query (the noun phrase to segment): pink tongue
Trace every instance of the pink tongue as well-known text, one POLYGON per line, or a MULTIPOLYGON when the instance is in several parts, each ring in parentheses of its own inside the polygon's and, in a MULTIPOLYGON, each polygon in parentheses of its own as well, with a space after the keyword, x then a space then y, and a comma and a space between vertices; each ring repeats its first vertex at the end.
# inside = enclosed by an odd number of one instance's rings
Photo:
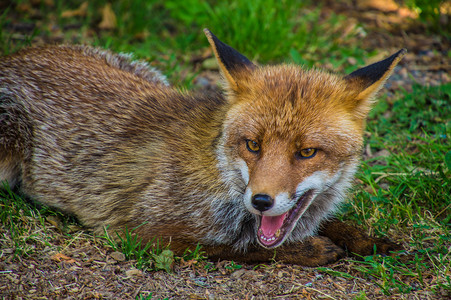
POLYGON ((288 212, 278 216, 262 216, 261 224, 260 228, 262 231, 264 236, 269 237, 275 236, 274 235, 278 229, 280 229, 286 216, 288 212))

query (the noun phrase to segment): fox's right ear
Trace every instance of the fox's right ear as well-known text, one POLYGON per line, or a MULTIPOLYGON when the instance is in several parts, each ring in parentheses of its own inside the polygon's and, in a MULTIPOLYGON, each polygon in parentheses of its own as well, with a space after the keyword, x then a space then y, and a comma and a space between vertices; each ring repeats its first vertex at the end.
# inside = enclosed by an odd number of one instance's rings
POLYGON ((391 56, 383 60, 365 67, 357 70, 346 76, 344 78, 352 89, 356 90, 358 94, 353 105, 357 116, 364 118, 370 109, 371 107, 373 97, 391 74, 394 68, 406 53, 407 49, 402 49, 391 56))
POLYGON ((213 50, 218 63, 221 70, 230 87, 234 90, 237 90, 239 85, 238 78, 238 74, 244 71, 250 71, 256 67, 250 60, 236 50, 224 43, 219 40, 211 31, 206 28, 205 27, 204 32, 213 50))

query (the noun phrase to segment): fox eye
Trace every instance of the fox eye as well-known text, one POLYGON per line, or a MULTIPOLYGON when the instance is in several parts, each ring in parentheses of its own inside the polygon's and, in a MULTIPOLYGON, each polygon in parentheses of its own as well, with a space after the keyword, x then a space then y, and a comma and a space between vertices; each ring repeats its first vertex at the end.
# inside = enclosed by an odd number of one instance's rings
POLYGON ((296 152, 295 154, 296 158, 301 159, 311 158, 314 157, 317 152, 317 149, 313 148, 307 148, 296 152))
POLYGON ((252 140, 246 140, 246 144, 247 150, 253 153, 258 153, 260 150, 260 145, 256 142, 252 140))

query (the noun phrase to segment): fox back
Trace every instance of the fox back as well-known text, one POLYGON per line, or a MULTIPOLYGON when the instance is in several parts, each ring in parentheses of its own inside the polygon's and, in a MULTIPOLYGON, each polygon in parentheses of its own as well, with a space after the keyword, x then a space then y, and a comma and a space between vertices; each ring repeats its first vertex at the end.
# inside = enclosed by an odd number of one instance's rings
POLYGON ((54 46, 28 49, 0 59, 0 179, 18 186, 35 200, 77 216, 82 223, 100 232, 108 225, 111 231, 139 227, 136 232, 147 241, 157 236, 171 241, 174 250, 180 252, 190 245, 226 245, 235 250, 246 251, 249 246, 257 243, 266 248, 274 248, 287 241, 291 243, 301 241, 318 229, 320 222, 330 216, 346 195, 359 161, 366 115, 370 109, 373 97, 404 53, 400 51, 387 59, 345 76, 340 76, 317 70, 306 70, 294 65, 258 66, 205 30, 225 79, 225 95, 182 92, 170 86, 160 73, 143 63, 133 62, 129 57, 87 47, 75 46, 54 46))

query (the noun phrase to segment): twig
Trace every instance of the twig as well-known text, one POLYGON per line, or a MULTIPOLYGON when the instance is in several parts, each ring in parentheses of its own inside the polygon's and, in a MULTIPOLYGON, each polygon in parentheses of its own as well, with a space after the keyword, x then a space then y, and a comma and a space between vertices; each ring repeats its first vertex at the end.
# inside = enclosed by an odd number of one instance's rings
MULTIPOLYGON (((381 180, 387 177, 392 176, 407 176, 413 174, 411 173, 392 173, 376 172, 372 172, 373 175, 382 175, 375 179, 375 183, 377 183, 381 180)), ((436 175, 440 173, 436 172, 429 171, 427 175, 436 175)))
POLYGON ((337 298, 335 298, 321 291, 314 288, 308 287, 303 287, 306 289, 314 291, 323 295, 331 299, 337 300, 337 298))

